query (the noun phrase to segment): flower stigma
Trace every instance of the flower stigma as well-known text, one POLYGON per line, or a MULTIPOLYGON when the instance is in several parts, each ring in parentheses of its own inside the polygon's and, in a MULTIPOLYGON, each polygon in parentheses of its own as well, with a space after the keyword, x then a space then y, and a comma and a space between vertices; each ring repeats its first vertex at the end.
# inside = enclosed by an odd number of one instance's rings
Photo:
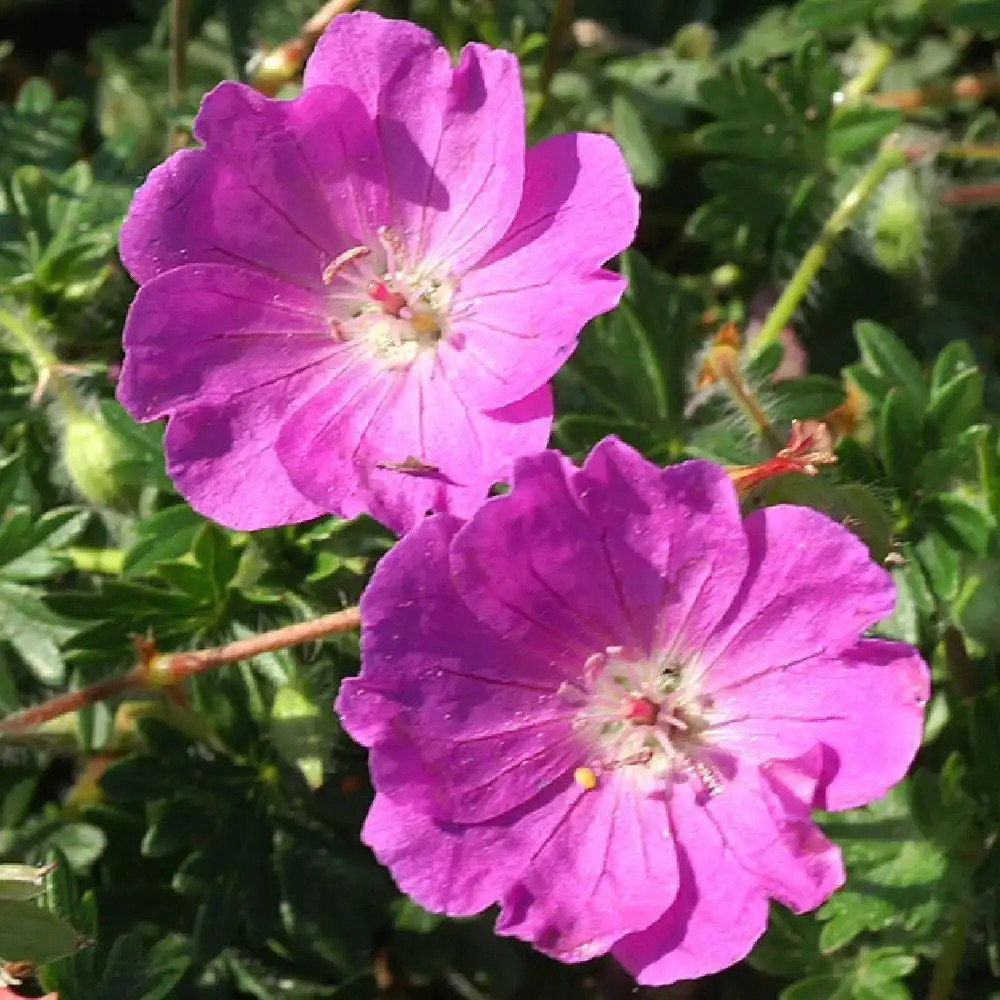
POLYGON ((363 245, 350 248, 337 256, 323 269, 322 276, 331 310, 330 329, 335 340, 361 343, 373 358, 390 368, 406 367, 427 351, 432 351, 449 332, 449 309, 456 290, 456 282, 439 267, 429 269, 409 260, 402 238, 393 229, 379 227, 376 249, 363 245))
POLYGON ((691 678, 694 673, 662 658, 629 659, 621 647, 611 647, 588 658, 581 681, 561 686, 560 694, 574 709, 573 726, 589 762, 574 771, 574 781, 587 791, 597 786, 599 773, 615 771, 649 788, 675 777, 694 776, 710 796, 722 790, 724 780, 707 755, 708 745, 704 738, 708 725, 709 700, 699 694, 691 678))

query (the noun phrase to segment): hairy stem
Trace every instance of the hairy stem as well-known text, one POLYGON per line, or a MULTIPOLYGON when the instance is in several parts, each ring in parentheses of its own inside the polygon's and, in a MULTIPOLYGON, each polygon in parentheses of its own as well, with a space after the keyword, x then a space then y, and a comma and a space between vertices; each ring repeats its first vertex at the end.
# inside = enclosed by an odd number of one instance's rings
POLYGON ((8 310, 0 310, 0 326, 18 346, 36 371, 39 389, 49 390, 67 416, 82 414, 83 410, 77 394, 63 374, 63 366, 53 352, 46 346, 35 325, 19 315, 8 310))
POLYGON ((956 907, 953 912, 952 923, 947 933, 940 953, 934 967, 931 982, 926 1000, 948 1000, 952 997, 954 984, 966 943, 966 939, 970 921, 969 904, 965 903, 956 907))
POLYGON ((835 241, 850 224, 865 203, 891 172, 905 166, 905 156, 895 143, 891 141, 885 144, 875 161, 850 189, 825 222, 819 235, 806 252, 789 282, 768 315, 750 349, 756 357, 778 339, 781 331, 789 321, 817 275, 822 268, 835 241))
POLYGON ((1000 183, 994 182, 976 184, 958 185, 941 192, 939 199, 943 205, 959 208, 982 208, 995 206, 1000 203, 1000 183))
POLYGON ((80 689, 62 694, 0 720, 0 734, 18 732, 36 727, 50 720, 134 689, 146 689, 172 686, 191 676, 219 666, 251 658, 261 654, 317 640, 332 634, 352 630, 360 625, 360 613, 356 606, 306 621, 272 630, 250 638, 235 641, 219 647, 178 653, 145 655, 140 651, 139 662, 127 672, 80 689))
POLYGON ((844 105, 854 103, 869 94, 876 85, 892 61, 893 57, 893 51, 889 46, 883 43, 877 43, 872 48, 861 70, 845 84, 841 91, 844 105))
POLYGON ((879 106, 895 108, 902 111, 915 111, 930 105, 945 105, 962 100, 981 100, 1000 93, 1000 73, 992 70, 978 74, 961 76, 955 79, 936 83, 913 89, 881 93, 873 96, 872 101, 879 106))
POLYGON ((742 378, 737 366, 725 357, 719 357, 713 361, 714 371, 744 415, 760 436, 777 452, 783 448, 784 444, 779 435, 775 432, 763 407, 751 388, 742 378))

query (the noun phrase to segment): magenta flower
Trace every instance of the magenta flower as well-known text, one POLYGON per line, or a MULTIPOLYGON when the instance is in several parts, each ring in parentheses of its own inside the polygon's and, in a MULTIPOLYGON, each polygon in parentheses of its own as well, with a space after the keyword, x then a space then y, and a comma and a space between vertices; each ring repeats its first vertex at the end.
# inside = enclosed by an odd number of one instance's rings
POLYGON ((742 519, 733 487, 719 466, 695 461, 662 470, 611 437, 598 445, 579 471, 553 451, 518 460, 512 493, 488 500, 466 523, 446 514, 428 519, 384 557, 362 601, 362 675, 343 684, 337 707, 347 731, 368 748, 376 796, 362 835, 405 892, 429 910, 464 916, 499 902, 498 933, 519 937, 567 962, 610 952, 644 984, 663 984, 720 970, 745 956, 765 927, 769 898, 800 912, 814 908, 843 882, 840 853, 810 820, 810 808, 846 809, 874 800, 903 776, 920 743, 928 670, 912 647, 860 636, 894 607, 892 580, 851 532, 810 509, 778 505, 742 519))
POLYGON ((178 152, 152 172, 136 195, 121 232, 121 259, 141 286, 127 320, 119 400, 138 421, 167 417, 168 472, 194 508, 226 525, 244 530, 299 521, 330 511, 348 517, 365 511, 396 530, 407 530, 428 509, 469 515, 516 457, 545 447, 553 415, 548 382, 573 349, 582 325, 618 302, 624 281, 600 265, 630 244, 637 223, 638 197, 618 149, 608 137, 588 134, 560 135, 525 150, 523 104, 515 56, 480 45, 466 45, 456 66, 429 33, 411 24, 356 12, 335 18, 306 67, 304 93, 292 101, 272 101, 237 83, 223 83, 205 97, 194 127, 203 148, 178 152))

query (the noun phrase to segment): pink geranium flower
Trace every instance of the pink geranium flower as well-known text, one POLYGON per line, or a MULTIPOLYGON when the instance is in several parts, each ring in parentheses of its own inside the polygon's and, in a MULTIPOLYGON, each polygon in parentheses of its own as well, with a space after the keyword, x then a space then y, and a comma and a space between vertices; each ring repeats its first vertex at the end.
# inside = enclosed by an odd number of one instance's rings
POLYGON ((765 927, 769 898, 800 912, 814 908, 843 882, 840 852, 809 819, 811 808, 842 810, 873 801, 903 776, 920 743, 929 672, 912 647, 860 636, 894 607, 892 580, 851 532, 811 509, 777 505, 741 519, 736 493, 720 467, 695 461, 661 470, 615 439, 605 439, 578 471, 554 451, 518 460, 512 493, 488 500, 468 522, 446 515, 430 518, 384 556, 362 601, 362 675, 344 683, 336 706, 348 731, 368 748, 376 796, 362 835, 404 890, 427 909, 464 916, 499 902, 498 932, 519 937, 563 961, 580 961, 609 951, 644 984, 664 984, 717 971, 745 956, 765 927))
POLYGON ((523 104, 516 57, 481 45, 466 45, 456 66, 429 33, 411 24, 356 12, 335 18, 306 67, 304 93, 292 101, 272 101, 237 83, 223 83, 205 97, 193 129, 204 148, 179 151, 151 173, 136 195, 121 232, 121 258, 141 287, 127 319, 119 400, 138 421, 167 416, 168 473, 195 509, 228 526, 250 530, 333 512, 348 517, 365 511, 396 530, 407 530, 429 508, 468 516, 514 458, 545 447, 553 415, 548 382, 573 349, 582 325, 618 302, 624 282, 600 265, 631 243, 639 201, 619 151, 609 137, 587 134, 558 135, 525 150, 523 104))

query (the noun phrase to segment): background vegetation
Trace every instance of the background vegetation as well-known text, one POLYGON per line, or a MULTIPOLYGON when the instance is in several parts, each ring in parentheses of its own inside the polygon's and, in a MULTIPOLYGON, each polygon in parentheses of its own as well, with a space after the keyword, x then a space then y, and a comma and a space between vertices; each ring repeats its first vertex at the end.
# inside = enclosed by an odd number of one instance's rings
MULTIPOLYGON (((924 747, 910 778, 878 804, 823 821, 848 860, 849 884, 814 914, 795 918, 775 906, 770 932, 745 964, 713 978, 668 990, 638 990, 608 961, 564 968, 491 933, 491 919, 443 921, 403 899, 357 838, 370 793, 363 753, 339 731, 330 706, 340 678, 358 669, 355 632, 201 671, 182 684, 119 686, 116 696, 38 724, 0 723, 0 864, 58 866, 36 885, 22 868, 0 868, 0 958, 38 966, 7 967, 25 997, 56 990, 62 1000, 447 998, 505 1000, 650 997, 809 1000, 1000 999, 1000 683, 1000 437, 1000 103, 1000 4, 994 0, 642 0, 384 0, 369 6, 429 26, 453 49, 473 38, 514 50, 521 59, 532 139, 576 128, 608 131, 621 143, 644 198, 639 241, 621 263, 632 283, 620 309, 592 323, 557 382, 556 444, 575 457, 612 432, 662 463, 700 455, 731 464, 759 464, 786 439, 791 419, 825 419, 836 437, 837 465, 764 483, 747 503, 793 500, 822 508, 858 531, 897 578, 899 607, 880 631, 920 645, 935 673, 924 747), (729 320, 743 335, 728 355, 716 335, 729 320)), ((151 166, 186 141, 199 98, 221 78, 241 78, 272 94, 292 95, 320 0, 0 0, 0 714, 10 715, 66 691, 125 674, 151 652, 212 647, 353 605, 391 537, 363 518, 238 535, 208 524, 180 501, 164 474, 160 427, 135 427, 113 400, 122 319, 134 288, 116 260, 116 232, 134 189, 151 166)))

